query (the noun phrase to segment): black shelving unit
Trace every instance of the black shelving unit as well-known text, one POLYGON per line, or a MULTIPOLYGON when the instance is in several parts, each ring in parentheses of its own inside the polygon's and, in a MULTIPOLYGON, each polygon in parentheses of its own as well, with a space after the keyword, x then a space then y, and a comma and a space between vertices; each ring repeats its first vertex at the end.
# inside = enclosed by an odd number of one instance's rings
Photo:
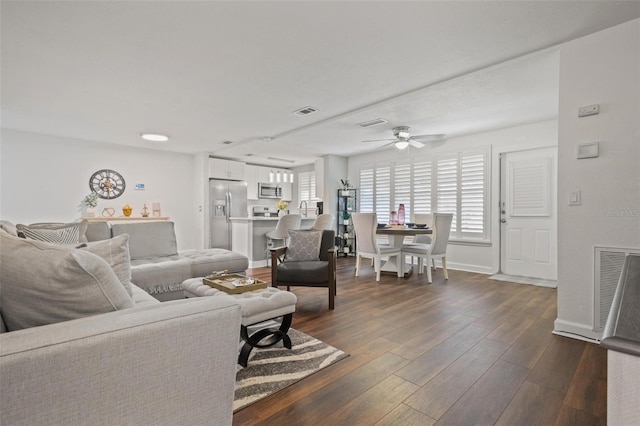
POLYGON ((338 256, 355 256, 356 250, 356 243, 355 236, 351 214, 357 211, 357 189, 350 189, 346 190, 337 190, 337 196, 338 200, 337 207, 337 224, 336 245, 339 249, 338 256))

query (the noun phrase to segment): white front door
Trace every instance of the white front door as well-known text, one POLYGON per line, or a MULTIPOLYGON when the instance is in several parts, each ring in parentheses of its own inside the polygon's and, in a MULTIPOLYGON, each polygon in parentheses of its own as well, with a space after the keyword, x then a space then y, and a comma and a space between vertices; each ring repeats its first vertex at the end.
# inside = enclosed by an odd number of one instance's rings
POLYGON ((557 179, 556 170, 557 147, 532 150, 501 154, 501 199, 500 203, 501 239, 501 272, 505 274, 552 280, 557 280, 557 214, 556 197, 557 179))

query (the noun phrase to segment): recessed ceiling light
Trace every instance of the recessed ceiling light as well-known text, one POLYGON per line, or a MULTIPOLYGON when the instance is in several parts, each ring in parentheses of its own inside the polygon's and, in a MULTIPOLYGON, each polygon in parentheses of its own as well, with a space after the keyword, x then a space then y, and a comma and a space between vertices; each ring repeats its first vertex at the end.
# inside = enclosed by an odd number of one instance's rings
POLYGON ((169 137, 165 135, 159 134, 147 133, 143 133, 142 135, 141 133, 141 138, 148 141, 159 142, 165 142, 169 140, 169 137))

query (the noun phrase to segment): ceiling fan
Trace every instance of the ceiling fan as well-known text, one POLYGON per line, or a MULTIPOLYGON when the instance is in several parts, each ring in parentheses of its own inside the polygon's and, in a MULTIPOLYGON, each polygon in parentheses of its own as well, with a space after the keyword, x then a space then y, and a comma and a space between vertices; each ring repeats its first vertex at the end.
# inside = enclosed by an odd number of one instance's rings
POLYGON ((402 150, 406 148, 410 145, 417 148, 421 148, 426 146, 418 140, 427 141, 436 141, 445 138, 445 134, 437 134, 417 135, 411 136, 410 131, 410 127, 406 126, 399 126, 392 129, 395 138, 390 139, 368 140, 362 142, 390 142, 380 148, 393 144, 394 144, 396 148, 402 150))

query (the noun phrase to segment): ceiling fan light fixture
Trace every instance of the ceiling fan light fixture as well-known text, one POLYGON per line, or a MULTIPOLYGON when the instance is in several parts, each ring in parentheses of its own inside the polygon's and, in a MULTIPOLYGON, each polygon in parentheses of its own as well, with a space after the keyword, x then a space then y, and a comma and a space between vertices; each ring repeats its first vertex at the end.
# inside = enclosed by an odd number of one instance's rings
POLYGON ((410 137, 410 133, 407 131, 399 131, 397 136, 401 138, 408 138, 410 137))
POLYGON ((409 142, 405 140, 401 140, 397 142, 396 141, 395 146, 396 148, 402 150, 406 149, 409 145, 409 142))

